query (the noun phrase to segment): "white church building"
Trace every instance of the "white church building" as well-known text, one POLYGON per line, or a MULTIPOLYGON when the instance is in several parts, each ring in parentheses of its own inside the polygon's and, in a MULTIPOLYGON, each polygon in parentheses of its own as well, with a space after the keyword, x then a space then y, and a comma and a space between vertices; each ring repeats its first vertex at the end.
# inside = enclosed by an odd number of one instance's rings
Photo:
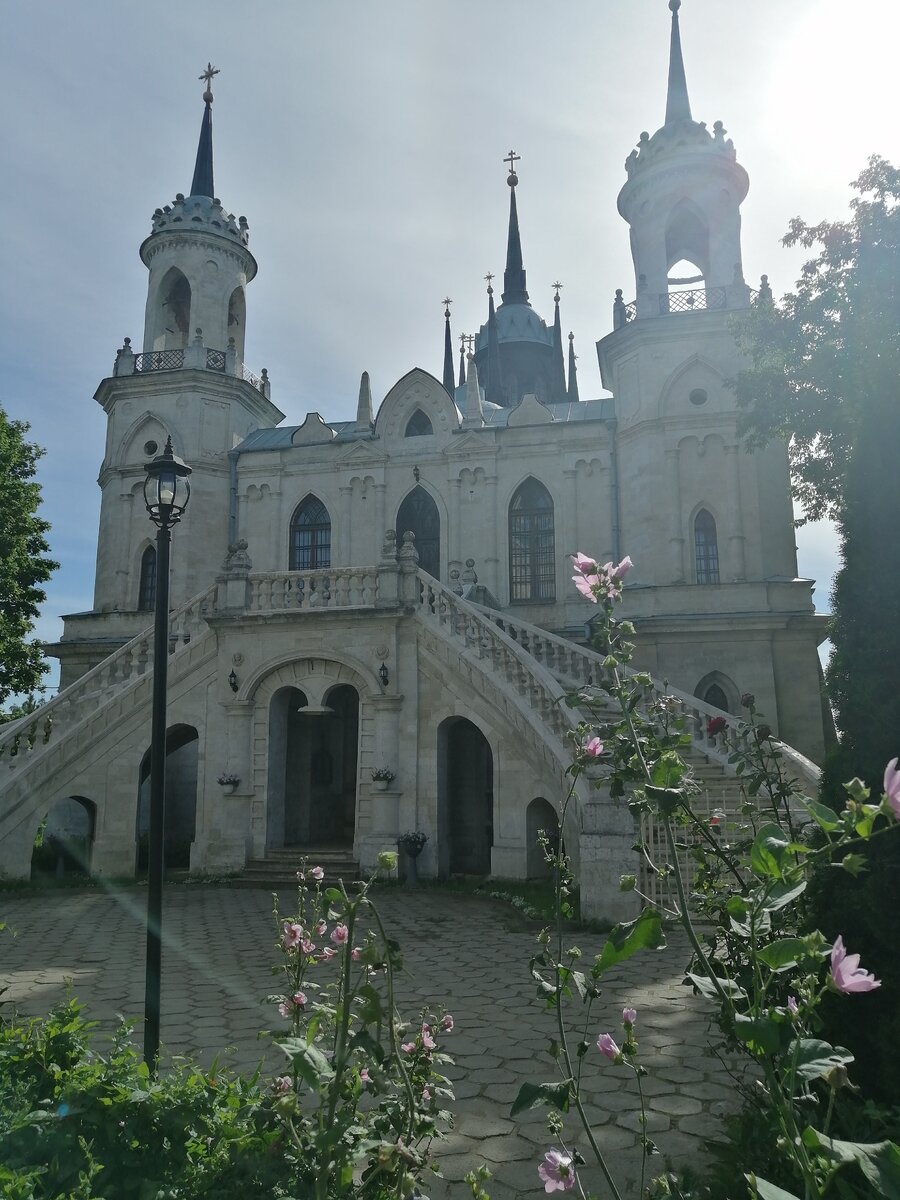
MULTIPOLYGON (((299 426, 285 426, 266 376, 252 374, 243 361, 256 267, 246 218, 235 218, 214 193, 210 78, 191 190, 156 210, 139 254, 149 273, 145 326, 139 349, 126 342, 94 397, 107 414, 107 438, 99 475, 102 498, 93 609, 64 618, 59 696, 0 735, 0 878, 28 877, 35 834, 45 816, 71 829, 81 822, 93 874, 124 877, 139 871, 145 842, 156 557, 143 495, 146 465, 167 443, 191 466, 191 500, 172 542, 166 832, 169 865, 200 873, 247 873, 315 851, 363 871, 407 829, 428 834, 421 874, 523 878, 543 871, 536 831, 551 827, 567 789, 577 711, 563 703, 566 693, 596 677, 600 657, 589 648, 593 607, 572 587, 572 552, 634 560, 621 612, 636 623, 637 665, 679 698, 695 732, 690 759, 713 804, 735 801, 738 785, 720 742, 706 733, 710 716, 740 714, 740 693, 752 692, 799 769, 812 775, 824 749, 818 653, 825 619, 814 614, 811 579, 798 578, 786 450, 780 443, 746 454, 738 435, 735 399, 724 383, 741 368, 732 319, 758 299, 743 278, 740 207, 750 183, 719 120, 710 130, 692 117, 681 54, 677 0, 672 0, 671 54, 664 124, 629 154, 617 209, 630 230, 636 299, 615 296, 611 329, 596 343, 605 398, 580 397, 571 338, 565 355, 558 300, 549 324, 532 307, 526 281, 527 189, 509 155, 509 236, 499 304, 489 281, 485 322, 457 370, 446 313, 442 377, 413 366, 377 404, 363 372, 355 422, 312 411, 299 426), (394 774, 383 789, 371 776, 380 767, 394 774)), ((565 832, 588 915, 619 919, 635 901, 618 890, 619 873, 637 869, 631 812, 588 778, 579 780, 565 832)))

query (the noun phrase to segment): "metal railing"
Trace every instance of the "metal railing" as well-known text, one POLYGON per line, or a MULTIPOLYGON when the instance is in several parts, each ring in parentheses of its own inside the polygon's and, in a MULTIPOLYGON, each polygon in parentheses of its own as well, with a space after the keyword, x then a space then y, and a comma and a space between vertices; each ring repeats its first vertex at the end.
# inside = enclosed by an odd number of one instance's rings
POLYGON ((224 351, 211 349, 207 349, 206 356, 206 369, 211 370, 224 372, 226 363, 226 356, 224 351))
POLYGON ((710 288, 676 291, 660 294, 659 299, 660 314, 663 315, 710 310, 721 310, 726 308, 726 290, 723 286, 710 288))
POLYGON ((134 358, 134 373, 142 373, 182 369, 184 365, 184 349, 155 351, 137 354, 134 358))

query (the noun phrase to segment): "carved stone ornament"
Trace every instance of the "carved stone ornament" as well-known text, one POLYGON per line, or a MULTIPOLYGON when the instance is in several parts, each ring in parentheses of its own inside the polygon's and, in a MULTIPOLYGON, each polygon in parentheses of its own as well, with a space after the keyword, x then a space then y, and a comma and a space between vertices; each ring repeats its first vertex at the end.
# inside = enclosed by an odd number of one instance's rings
POLYGON ((248 543, 244 538, 229 544, 227 554, 222 568, 225 573, 246 572, 252 568, 252 562, 247 552, 248 543))

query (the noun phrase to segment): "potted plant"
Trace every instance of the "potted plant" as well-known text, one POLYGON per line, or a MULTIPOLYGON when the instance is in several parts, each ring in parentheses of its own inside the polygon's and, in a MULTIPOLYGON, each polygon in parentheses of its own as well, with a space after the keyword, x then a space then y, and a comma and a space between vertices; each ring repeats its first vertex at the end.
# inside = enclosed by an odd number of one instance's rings
POLYGON ((403 851, 406 857, 406 887, 417 887, 418 880, 417 858, 422 851, 428 839, 426 834, 420 830, 404 832, 397 840, 398 847, 403 851))
POLYGON ((386 791, 389 785, 396 777, 394 772, 389 768, 387 766, 376 768, 371 771, 371 776, 375 789, 381 791, 386 791))
POLYGON ((240 782, 240 777, 233 773, 223 773, 218 776, 217 780, 218 784, 222 786, 226 794, 232 794, 240 782))

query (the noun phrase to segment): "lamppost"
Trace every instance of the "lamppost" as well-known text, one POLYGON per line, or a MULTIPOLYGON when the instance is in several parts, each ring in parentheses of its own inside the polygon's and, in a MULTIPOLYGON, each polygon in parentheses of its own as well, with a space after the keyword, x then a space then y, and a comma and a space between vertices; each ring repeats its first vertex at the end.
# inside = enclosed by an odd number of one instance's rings
POLYGON ((152 1077, 157 1069, 160 1027, 162 889, 164 866, 164 834, 167 680, 169 626, 169 555, 172 526, 180 520, 190 497, 189 468, 173 451, 170 436, 163 452, 145 465, 147 477, 144 487, 144 499, 151 520, 156 526, 156 581, 151 743, 150 752, 150 814, 148 844, 148 893, 144 1031, 144 1058, 152 1077))

